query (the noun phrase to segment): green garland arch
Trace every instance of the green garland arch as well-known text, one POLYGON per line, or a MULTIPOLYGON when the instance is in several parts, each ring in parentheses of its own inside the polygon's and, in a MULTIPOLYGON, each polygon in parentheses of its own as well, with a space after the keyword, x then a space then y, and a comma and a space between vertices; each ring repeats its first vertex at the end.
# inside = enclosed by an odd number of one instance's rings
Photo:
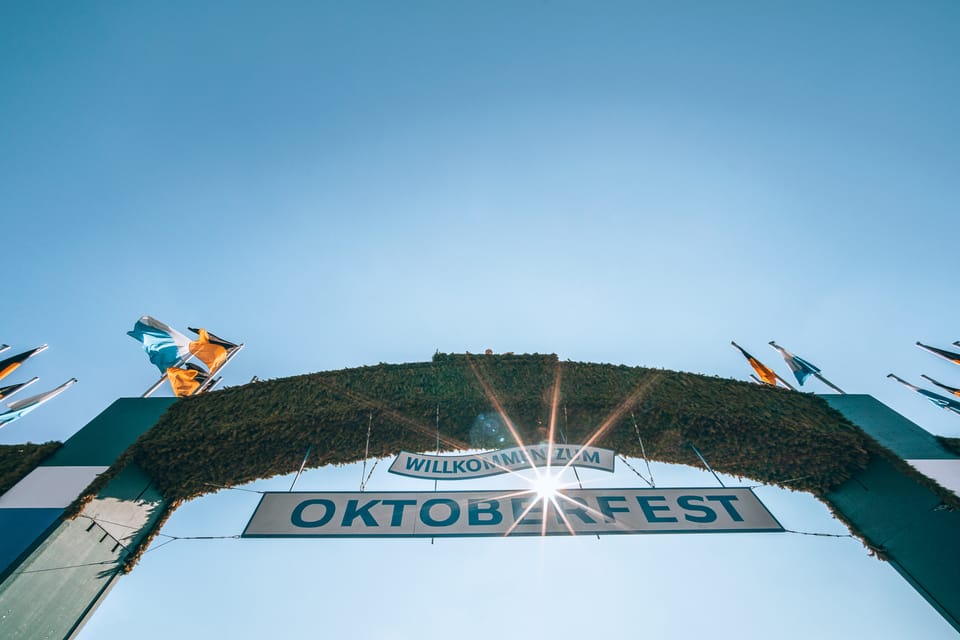
MULTIPOLYGON (((177 401, 68 511, 74 515, 118 471, 132 462, 143 468, 170 502, 166 516, 183 501, 226 487, 297 470, 308 448, 313 448, 307 467, 351 463, 364 458, 368 423, 372 425, 370 457, 390 456, 403 449, 420 451, 436 448, 435 422, 439 411, 442 450, 471 447, 470 428, 478 415, 496 410, 499 402, 525 443, 541 441, 550 418, 555 385, 559 384, 558 407, 567 414, 567 441, 584 445, 602 424, 608 426, 593 443, 629 456, 641 456, 634 419, 650 459, 693 466, 701 465, 687 443, 694 443, 717 471, 812 493, 829 505, 828 493, 866 467, 873 456, 885 456, 930 486, 929 481, 882 447, 815 395, 703 375, 648 368, 563 361, 551 354, 503 355, 436 354, 431 362, 360 367, 259 382, 177 401)), ((127 561, 132 567, 149 542, 148 536, 127 561)), ((944 499, 956 504, 956 497, 933 485, 944 499)))

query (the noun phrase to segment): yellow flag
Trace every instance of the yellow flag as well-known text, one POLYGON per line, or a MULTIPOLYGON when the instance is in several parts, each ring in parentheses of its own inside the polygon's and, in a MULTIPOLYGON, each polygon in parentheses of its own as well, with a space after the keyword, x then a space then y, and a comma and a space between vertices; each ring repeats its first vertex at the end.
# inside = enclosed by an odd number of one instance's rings
POLYGON ((167 369, 167 375, 175 396, 180 397, 190 396, 199 389, 202 384, 208 377, 206 373, 197 368, 188 365, 184 368, 171 367, 167 369))
POLYGON ((212 375, 226 360, 227 354, 227 350, 221 345, 211 341, 208 333, 204 328, 197 329, 198 339, 189 343, 189 351, 206 365, 212 375))
POLYGON ((770 385, 776 386, 778 379, 774 371, 755 358, 736 343, 731 341, 732 345, 739 350, 759 376, 762 381, 770 385))
POLYGON ((47 348, 46 344, 42 346, 5 359, 0 362, 0 380, 10 374, 24 363, 28 359, 34 355, 43 351, 47 348))
POLYGON ((777 385, 777 378, 775 373, 765 365, 753 357, 748 357, 748 361, 763 382, 775 386, 777 385))

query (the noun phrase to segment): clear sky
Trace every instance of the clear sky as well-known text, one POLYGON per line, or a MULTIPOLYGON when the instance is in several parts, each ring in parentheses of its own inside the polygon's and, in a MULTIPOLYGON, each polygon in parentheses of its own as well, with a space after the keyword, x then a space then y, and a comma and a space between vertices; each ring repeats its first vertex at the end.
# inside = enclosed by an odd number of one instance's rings
MULTIPOLYGON (((226 371, 226 384, 367 364, 426 360, 436 351, 554 352, 564 359, 652 366, 746 379, 751 370, 728 343, 732 338, 786 376, 770 338, 811 361, 848 392, 870 393, 936 434, 960 437, 960 419, 884 378, 891 371, 919 384, 921 372, 960 387, 960 369, 913 347, 915 339, 946 347, 960 336, 955 280, 960 128, 960 8, 955 2, 539 2, 5 3, 0 8, 0 217, 5 248, 4 315, 0 340, 18 348, 51 345, 8 381, 40 375, 39 392, 76 375, 80 383, 33 414, 0 430, 0 443, 65 439, 118 397, 139 395, 157 376, 135 342, 123 334, 145 313, 181 328, 199 325, 248 345, 226 371)), ((890 567, 874 560, 853 540, 769 534, 732 536, 623 536, 602 539, 368 542, 179 541, 147 554, 135 573, 122 579, 81 638, 128 638, 135 615, 163 612, 136 626, 139 638, 291 636, 331 625, 341 637, 411 638, 485 637, 496 628, 506 637, 639 632, 660 638, 956 637, 952 630, 890 567)), ((257 498, 236 490, 188 504, 165 529, 177 535, 238 534, 257 498)), ((843 532, 814 499, 763 487, 757 493, 790 529, 843 532)), ((302 490, 358 486, 358 468, 314 471, 300 481, 302 490)), ((663 465, 654 470, 663 484, 712 484, 709 475, 663 465)), ((398 482, 378 468, 369 489, 390 489, 398 482)), ((633 482, 629 474, 596 482, 633 482)))

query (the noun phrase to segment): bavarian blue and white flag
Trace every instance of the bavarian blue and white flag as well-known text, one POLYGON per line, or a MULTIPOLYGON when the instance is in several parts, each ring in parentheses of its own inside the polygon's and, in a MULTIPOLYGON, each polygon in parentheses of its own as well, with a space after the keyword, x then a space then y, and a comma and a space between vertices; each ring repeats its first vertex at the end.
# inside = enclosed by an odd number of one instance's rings
POLYGON ((891 373, 887 377, 892 379, 924 396, 933 403, 939 407, 960 413, 960 402, 925 389, 916 386, 891 373))
POLYGON ((162 373, 166 373, 167 369, 176 365, 183 359, 190 355, 189 347, 191 340, 168 325, 150 316, 143 316, 136 323, 134 329, 126 333, 141 343, 150 360, 162 373))
POLYGON ((20 418, 29 413, 39 406, 61 393, 77 382, 78 379, 72 378, 53 390, 7 404, 7 411, 0 413, 0 427, 4 426, 13 421, 20 418))
POLYGON ((807 378, 811 375, 819 374, 821 370, 811 363, 799 357, 792 354, 772 341, 768 343, 780 353, 790 368, 801 387, 807 378))

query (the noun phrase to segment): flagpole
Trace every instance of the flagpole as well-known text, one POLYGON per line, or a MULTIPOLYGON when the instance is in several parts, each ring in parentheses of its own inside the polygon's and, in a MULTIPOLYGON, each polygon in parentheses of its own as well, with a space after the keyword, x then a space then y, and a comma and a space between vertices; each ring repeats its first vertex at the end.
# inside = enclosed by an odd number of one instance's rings
POLYGON ((797 389, 795 388, 787 382, 778 374, 774 371, 773 373, 777 380, 779 380, 784 386, 793 391, 797 391, 797 389))
POLYGON ((7 404, 8 410, 6 413, 17 412, 22 410, 26 412, 13 419, 3 423, 4 425, 15 420, 59 395, 78 382, 77 378, 72 378, 45 394, 40 394, 32 398, 28 398, 7 404))
POLYGON ((39 380, 40 378, 35 376, 30 380, 24 383, 20 384, 18 388, 9 394, 3 397, 3 401, 11 397, 25 388, 29 386, 39 380))
POLYGON ((773 340, 767 342, 771 347, 778 351, 791 368, 794 369, 796 361, 799 361, 803 366, 804 371, 813 375, 822 382, 839 393, 845 395, 844 391, 822 376, 817 367, 791 354, 773 340))
MULTIPOLYGON (((731 344, 740 351, 749 362, 752 359, 771 372, 776 380, 780 382, 787 388, 793 391, 797 390, 784 380, 784 379, 771 369, 749 354, 739 345, 735 341, 731 340, 731 344)), ((776 386, 776 383, 770 386, 776 386)))
POLYGON ((892 373, 890 373, 885 377, 890 378, 911 389, 915 391, 919 391, 918 387, 908 382, 892 373))
POLYGON ((922 389, 891 373, 886 376, 913 390, 919 394, 925 397, 940 408, 949 410, 960 415, 960 402, 954 400, 928 390, 922 389))
POLYGON ((933 384, 941 388, 946 390, 952 394, 960 396, 960 390, 953 388, 943 384, 924 374, 921 374, 921 377, 926 379, 933 384))
MULTIPOLYGON (((149 397, 161 387, 164 382, 169 378, 165 372, 158 380, 141 395, 141 399, 149 397)), ((224 362, 217 370, 218 372, 223 369, 226 365, 233 357, 245 345, 241 344, 231 350, 224 362)), ((192 352, 179 360, 171 368, 181 367, 195 357, 192 352)), ((212 377, 192 395, 196 395, 208 389, 214 385, 212 377)))
POLYGON ((841 389, 826 379, 819 373, 813 373, 814 376, 822 382, 836 391, 841 394, 846 395, 846 393, 841 389))
MULTIPOLYGON (((141 395, 141 398, 146 398, 150 396, 162 386, 163 382, 169 378, 165 371, 157 382, 156 382, 141 395)), ((192 353, 191 353, 179 359, 172 367, 180 367, 194 357, 192 353)))

